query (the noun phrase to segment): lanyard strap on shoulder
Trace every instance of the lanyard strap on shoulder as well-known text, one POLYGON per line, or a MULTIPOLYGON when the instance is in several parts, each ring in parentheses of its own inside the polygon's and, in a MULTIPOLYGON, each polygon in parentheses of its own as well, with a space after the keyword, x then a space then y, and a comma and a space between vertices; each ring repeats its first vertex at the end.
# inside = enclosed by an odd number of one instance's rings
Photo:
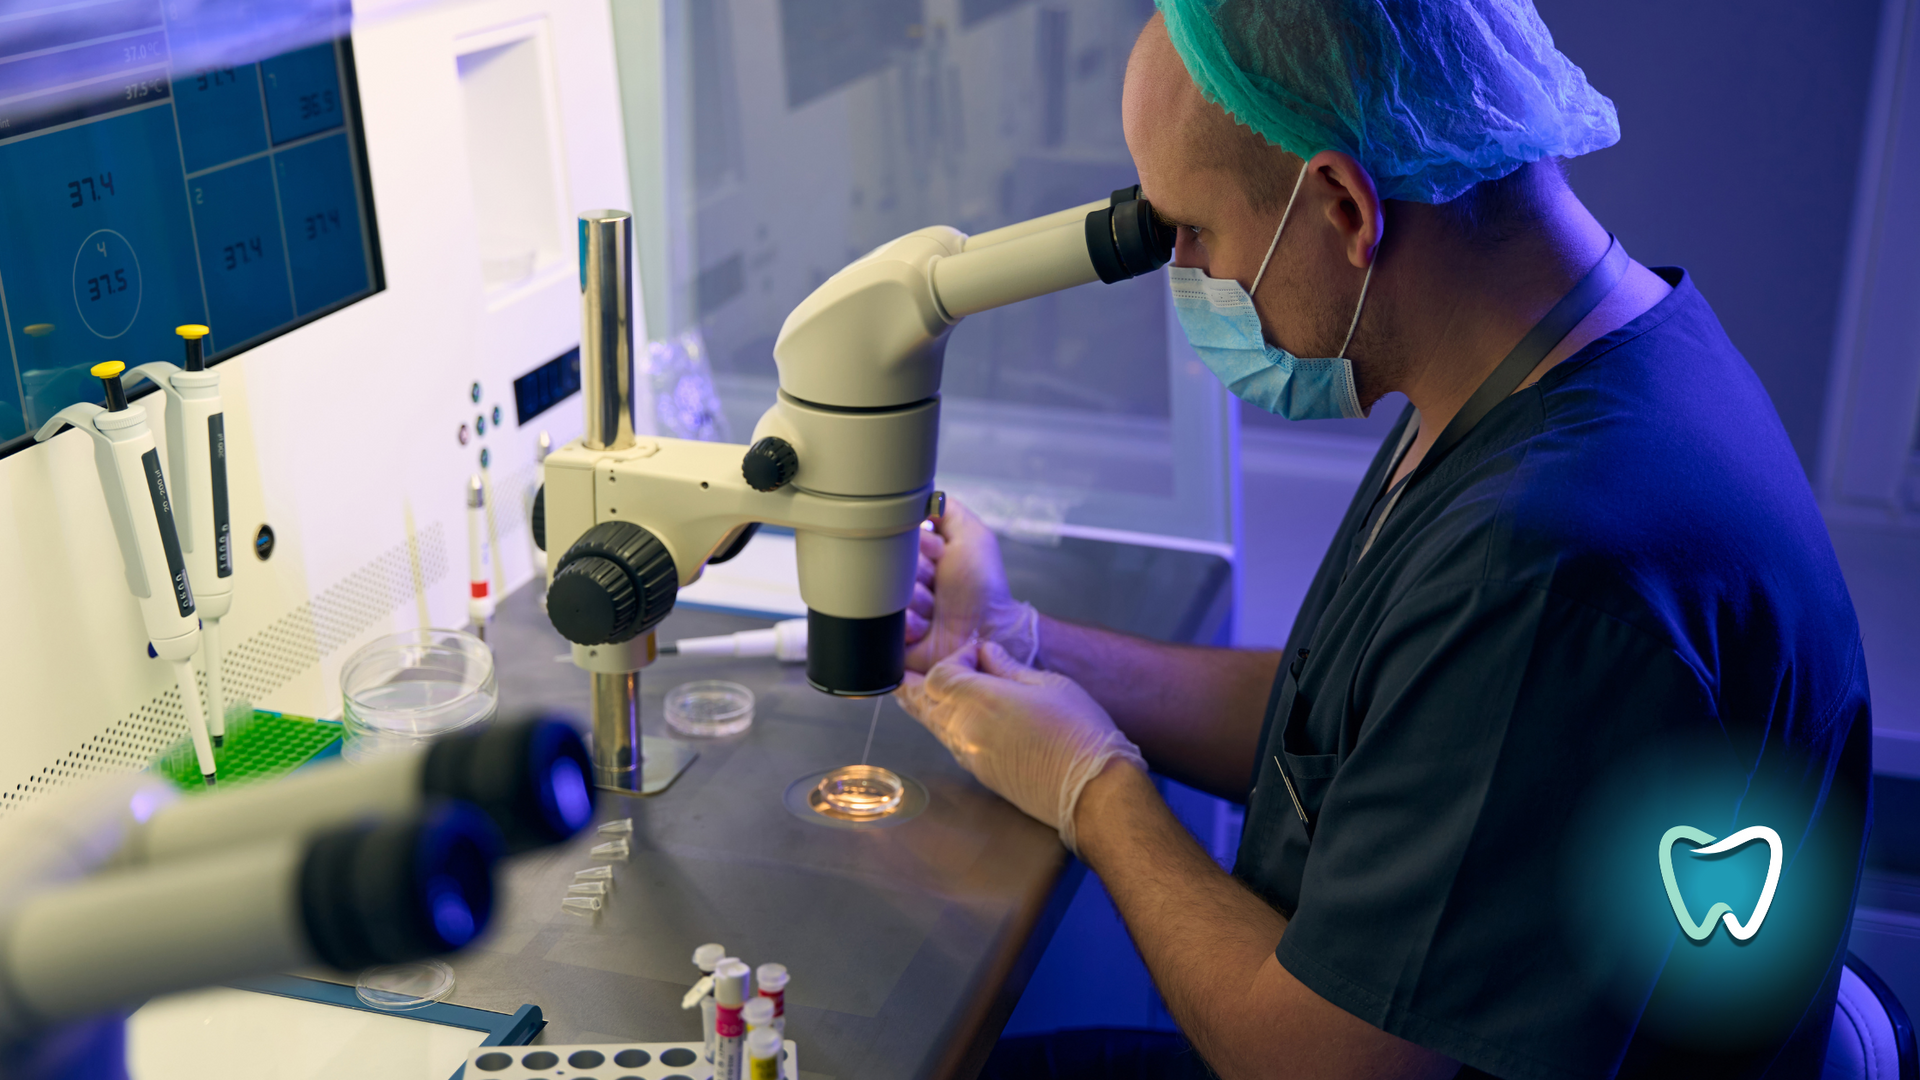
POLYGON ((1610 235, 1610 245, 1600 261, 1523 337, 1455 415, 1428 452, 1415 474, 1407 479, 1409 486, 1437 465, 1497 405, 1512 394, 1539 363, 1613 291, 1627 269, 1628 259, 1618 240, 1610 235))

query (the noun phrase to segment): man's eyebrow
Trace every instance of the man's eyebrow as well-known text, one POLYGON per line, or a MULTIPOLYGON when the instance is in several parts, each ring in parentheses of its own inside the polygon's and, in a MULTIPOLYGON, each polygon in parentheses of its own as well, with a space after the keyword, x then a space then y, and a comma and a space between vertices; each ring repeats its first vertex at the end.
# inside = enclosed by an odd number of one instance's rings
POLYGON ((1198 230, 1199 226, 1180 220, 1178 216, 1163 212, 1160 207, 1154 204, 1149 199, 1149 205, 1156 220, 1163 225, 1175 228, 1190 228, 1198 230))

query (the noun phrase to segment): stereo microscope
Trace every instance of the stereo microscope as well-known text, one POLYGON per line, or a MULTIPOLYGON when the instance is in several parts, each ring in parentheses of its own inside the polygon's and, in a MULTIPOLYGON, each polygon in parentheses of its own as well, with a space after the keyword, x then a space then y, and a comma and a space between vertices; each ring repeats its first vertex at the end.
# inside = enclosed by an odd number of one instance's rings
POLYGON ((630 214, 595 210, 579 217, 585 437, 553 451, 544 461, 542 548, 549 553, 548 615, 592 678, 595 784, 632 793, 660 791, 692 760, 686 746, 639 736, 638 673, 657 655, 653 630, 706 565, 734 557, 763 523, 794 530, 801 593, 808 609, 808 680, 821 692, 854 698, 888 693, 903 680, 905 612, 914 586, 920 525, 941 513, 944 497, 933 489, 943 357, 951 328, 968 315, 1095 281, 1112 283, 1156 270, 1171 257, 1174 229, 1157 219, 1136 185, 1102 200, 973 236, 942 226, 922 229, 882 245, 830 277, 788 316, 774 346, 780 392, 746 446, 637 435, 634 430, 630 214))

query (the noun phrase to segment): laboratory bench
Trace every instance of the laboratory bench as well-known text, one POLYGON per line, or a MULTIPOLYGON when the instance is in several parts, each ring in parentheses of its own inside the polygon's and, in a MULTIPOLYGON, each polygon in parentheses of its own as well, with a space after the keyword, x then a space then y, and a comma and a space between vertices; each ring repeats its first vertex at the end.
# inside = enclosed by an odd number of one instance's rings
MULTIPOLYGON (((828 768, 859 762, 874 710, 873 700, 834 699, 809 688, 800 665, 667 656, 642 673, 644 730, 668 737, 660 705, 667 689, 690 680, 715 678, 744 683, 757 695, 755 723, 741 736, 695 741, 700 756, 666 791, 647 798, 600 792, 598 821, 632 818, 631 856, 613 864, 615 885, 602 911, 588 919, 561 910, 575 871, 599 864, 588 849, 609 838, 588 830, 572 843, 507 862, 492 926, 484 939, 455 959, 454 1004, 510 1012, 529 1002, 542 1008, 548 1025, 536 1041, 553 1044, 699 1038, 700 1013, 679 1003, 699 974, 690 959, 695 947, 711 940, 750 964, 783 962, 793 975, 786 997, 787 1033, 797 1043, 802 1076, 836 1078, 971 1077, 983 1063, 1083 874, 1053 833, 979 785, 889 697, 883 700, 869 760, 908 777, 925 791, 924 808, 910 818, 853 826, 789 807, 791 786, 828 768)), ((1167 640, 1217 641, 1228 622, 1232 570, 1217 556, 1067 539, 1055 547, 1003 542, 1012 590, 1050 614, 1167 640)), ((589 684, 541 609, 537 583, 504 597, 491 632, 503 718, 543 710, 585 716, 589 684)), ((770 620, 682 607, 657 630, 662 641, 762 627, 770 620)))

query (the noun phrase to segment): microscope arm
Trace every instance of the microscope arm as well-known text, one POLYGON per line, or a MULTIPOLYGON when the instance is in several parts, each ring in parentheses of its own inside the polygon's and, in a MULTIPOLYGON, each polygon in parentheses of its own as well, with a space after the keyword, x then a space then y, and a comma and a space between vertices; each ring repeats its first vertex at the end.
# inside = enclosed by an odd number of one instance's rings
MULTIPOLYGON (((551 566, 549 614, 564 637, 583 647, 636 641, 671 610, 675 594, 756 521, 794 529, 800 590, 809 612, 808 680, 822 691, 855 696, 886 692, 899 684, 904 664, 904 612, 912 595, 920 525, 933 510, 940 385, 947 335, 964 316, 1095 281, 1116 282, 1156 269, 1170 257, 1173 237, 1133 187, 1100 201, 972 237, 943 226, 921 229, 883 245, 834 274, 792 311, 774 345, 781 392, 756 426, 751 447, 657 438, 616 445, 591 441, 596 395, 587 393, 590 436, 545 459, 544 525, 551 566)), ((618 670, 635 670, 652 656, 645 648, 624 652, 618 670)), ((587 325, 616 298, 588 301, 587 325)))

